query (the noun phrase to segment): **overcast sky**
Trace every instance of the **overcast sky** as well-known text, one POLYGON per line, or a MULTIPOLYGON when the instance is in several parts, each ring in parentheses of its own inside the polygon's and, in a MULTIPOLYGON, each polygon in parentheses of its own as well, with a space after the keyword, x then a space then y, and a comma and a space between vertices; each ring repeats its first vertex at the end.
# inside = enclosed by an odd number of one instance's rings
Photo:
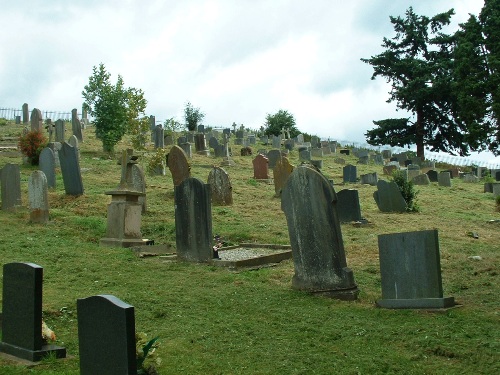
POLYGON ((478 15, 484 3, 480 0, 420 0, 416 1, 398 0, 206 0, 167 1, 163 0, 14 0, 3 0, 0 12, 0 22, 3 30, 0 34, 0 107, 20 108, 24 102, 41 110, 68 111, 75 107, 80 110, 83 99, 81 93, 92 72, 92 68, 102 62, 115 80, 120 73, 126 86, 142 89, 148 102, 147 113, 162 121, 173 116, 183 123, 184 104, 188 101, 205 112, 205 125, 228 127, 234 122, 257 130, 263 123, 267 114, 283 109, 294 114, 299 130, 327 138, 364 142, 364 133, 372 127, 372 120, 401 116, 392 104, 387 104, 389 87, 383 79, 371 80, 372 67, 359 60, 382 52, 382 38, 395 35, 388 16, 404 15, 405 10, 412 5, 417 14, 430 16, 455 8, 452 31, 459 22, 464 22, 470 13, 478 15))

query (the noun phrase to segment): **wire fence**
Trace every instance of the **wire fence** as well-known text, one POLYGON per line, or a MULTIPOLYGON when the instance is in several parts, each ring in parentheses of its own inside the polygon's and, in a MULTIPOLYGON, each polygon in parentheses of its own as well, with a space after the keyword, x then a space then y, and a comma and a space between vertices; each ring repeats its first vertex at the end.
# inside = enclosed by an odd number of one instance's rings
MULTIPOLYGON (((41 110, 43 120, 44 119, 50 119, 53 121, 59 120, 59 119, 67 121, 71 120, 72 115, 71 112, 63 111, 59 111, 41 110)), ((16 120, 16 117, 20 117, 21 123, 23 120, 23 113, 22 109, 10 108, 0 108, 0 117, 9 120, 16 120)), ((29 122, 29 117, 30 113, 28 113, 28 117, 27 122, 29 122)), ((80 118, 81 113, 77 114, 80 118)))

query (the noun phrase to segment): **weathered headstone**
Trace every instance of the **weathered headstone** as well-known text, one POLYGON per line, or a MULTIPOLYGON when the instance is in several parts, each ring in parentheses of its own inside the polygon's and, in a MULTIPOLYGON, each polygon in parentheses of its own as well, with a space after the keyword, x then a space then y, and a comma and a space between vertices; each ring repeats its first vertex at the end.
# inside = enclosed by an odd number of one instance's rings
POLYGON ((362 219, 359 199, 359 195, 358 190, 352 189, 342 189, 337 194, 337 210, 340 223, 341 222, 345 222, 358 221, 362 219))
POLYGON ((294 263, 295 273, 292 280, 292 286, 296 289, 323 294, 340 299, 353 300, 357 298, 358 291, 352 271, 347 267, 340 224, 336 206, 337 198, 331 183, 320 173, 309 167, 303 165, 296 168, 289 177, 282 191, 281 207, 286 216, 294 263))
MULTIPOLYGON (((399 170, 399 163, 398 165, 392 164, 388 164, 383 167, 383 171, 384 175, 387 175, 392 176, 395 170, 399 170)), ((397 163, 396 161, 395 163, 397 163)))
POLYGON ((181 184, 181 182, 190 177, 190 170, 191 168, 188 162, 186 154, 181 148, 177 146, 173 146, 170 152, 167 156, 167 164, 170 171, 172 175, 174 186, 177 186, 181 184))
POLYGON ((352 165, 347 165, 343 167, 343 182, 357 182, 357 167, 352 165))
POLYGON ((130 183, 129 183, 133 190, 140 192, 144 194, 138 198, 138 203, 141 204, 143 214, 147 211, 146 190, 146 184, 145 175, 143 170, 141 166, 137 164, 133 164, 131 168, 130 179, 130 183))
POLYGON ((188 142, 187 142, 180 144, 180 147, 184 152, 187 158, 191 159, 192 157, 192 144, 188 142))
POLYGON ((429 181, 432 182, 438 182, 438 172, 435 170, 430 170, 426 172, 427 176, 429 177, 429 181))
POLYGON ((21 193, 20 170, 19 165, 15 164, 8 163, 2 168, 0 181, 1 185, 1 206, 2 210, 14 210, 22 204, 21 197, 21 193))
POLYGON ((476 176, 471 174, 465 174, 463 177, 463 182, 468 183, 475 183, 479 182, 479 177, 476 176))
POLYGON ((43 132, 43 120, 41 111, 37 108, 33 108, 30 119, 31 125, 31 131, 43 132))
POLYGON ((78 159, 80 156, 80 148, 78 139, 75 135, 71 135, 73 136, 70 136, 67 142, 67 143, 75 149, 78 159))
POLYGON ((348 149, 342 149, 341 151, 340 149, 340 154, 345 154, 343 155, 349 156, 350 154, 350 150, 348 149))
POLYGON ((374 186, 376 186, 378 181, 378 177, 376 172, 374 172, 372 173, 364 174, 360 176, 360 180, 361 184, 368 184, 374 186))
POLYGON ((438 185, 440 186, 447 187, 451 187, 451 176, 450 172, 440 172, 438 175, 438 185))
POLYGON ((209 185, 196 178, 186 178, 180 185, 175 187, 175 220, 176 234, 177 256, 183 260, 195 262, 207 262, 212 259, 213 255, 212 242, 212 224, 211 201, 211 190, 209 185))
POLYGON ((218 138, 212 137, 209 140, 209 147, 215 150, 219 145, 219 143, 217 139, 218 138))
POLYGON ((437 230, 420 231, 379 235, 378 240, 382 290, 382 299, 377 301, 377 305, 384 308, 433 309, 453 307, 455 303, 453 297, 443 298, 438 235, 437 230))
POLYGON ((76 196, 84 194, 84 189, 82 180, 80 167, 78 154, 76 149, 64 141, 60 150, 58 151, 62 175, 66 194, 76 196))
POLYGON ((322 158, 323 156, 323 150, 320 148, 312 148, 311 151, 311 157, 318 158, 322 158))
POLYGON ((46 177, 47 183, 48 188, 54 188, 56 187, 55 156, 54 152, 50 147, 45 147, 41 152, 39 158, 39 170, 43 172, 46 177))
POLYGON ((406 208, 407 206, 405 201, 397 184, 393 181, 389 182, 384 180, 379 180, 377 184, 377 191, 375 191, 373 195, 378 207, 380 211, 385 212, 406 212, 406 208))
POLYGON ((267 156, 269 163, 268 162, 268 167, 272 169, 275 167, 276 163, 281 157, 281 151, 277 149, 272 149, 267 152, 267 153, 268 154, 263 156, 267 156))
POLYGON ((25 124, 29 122, 29 113, 28 104, 26 103, 25 102, 22 106, 22 120, 23 124, 25 124))
POLYGON ((254 179, 259 180, 268 180, 269 178, 268 163, 268 158, 260 154, 253 159, 254 179))
POLYGON ((28 193, 30 216, 30 222, 39 223, 46 224, 49 220, 49 212, 48 191, 47 180, 45 174, 39 170, 37 171, 33 171, 28 180, 28 193))
POLYGON ((8 263, 3 266, 3 289, 2 312, 2 340, 0 344, 0 352, 6 353, 16 357, 35 362, 48 355, 53 355, 57 358, 66 358, 66 349, 55 345, 44 345, 42 334, 42 296, 43 268, 33 263, 8 263))
POLYGON ((276 163, 273 169, 273 177, 275 188, 275 194, 277 197, 281 196, 281 192, 289 176, 293 170, 293 166, 289 162, 288 158, 284 157, 280 157, 276 163))
POLYGON ((272 147, 276 149, 280 149, 281 147, 281 136, 273 136, 272 139, 272 147))
POLYGON ((160 124, 158 125, 156 125, 154 131, 154 147, 155 149, 160 148, 164 148, 164 130, 162 125, 160 124))
POLYGON ((170 146, 174 144, 174 138, 172 134, 169 134, 164 136, 164 145, 166 146, 170 146))
POLYGON ((315 160, 311 159, 309 162, 311 165, 318 169, 318 170, 323 168, 323 160, 315 160))
POLYGON ((77 109, 73 109, 72 112, 72 129, 73 135, 77 138, 79 142, 83 142, 82 126, 77 114, 77 109))
POLYGON ((211 186, 211 198, 212 204, 225 206, 226 205, 232 205, 233 201, 232 194, 232 187, 231 182, 229 176, 223 168, 217 167, 213 167, 209 174, 207 183, 211 186))
POLYGON ((77 300, 78 333, 80 370, 80 375, 89 375, 104 374, 108 375, 137 374, 135 327, 135 316, 134 307, 125 303, 112 295, 98 295, 77 300))
POLYGON ((427 174, 423 173, 425 174, 420 174, 413 178, 412 181, 414 185, 430 185, 430 180, 427 174))
POLYGON ((384 150, 382 150, 382 157, 385 159, 390 159, 392 156, 392 151, 388 149, 384 150))
POLYGON ((299 152, 299 161, 302 162, 309 162, 311 159, 311 153, 308 149, 304 149, 299 152))
POLYGON ((65 141, 65 124, 64 120, 60 119, 57 119, 55 123, 55 141, 57 142, 61 142, 61 143, 65 141))

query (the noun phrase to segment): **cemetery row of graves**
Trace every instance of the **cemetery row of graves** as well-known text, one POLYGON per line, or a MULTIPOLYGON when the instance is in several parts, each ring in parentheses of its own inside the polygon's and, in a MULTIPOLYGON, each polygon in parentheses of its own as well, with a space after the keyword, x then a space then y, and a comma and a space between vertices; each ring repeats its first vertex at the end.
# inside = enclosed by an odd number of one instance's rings
MULTIPOLYGON (((15 151, 0 153, 1 171, 2 221, 13 223, 1 244, 3 264, 2 333, 1 352, 40 363, 34 370, 85 374, 137 372, 135 330, 161 337, 156 352, 163 360, 155 365, 161 373, 191 372, 298 373, 309 370, 325 373, 336 367, 367 372, 411 370, 416 373, 476 370, 488 374, 496 365, 498 344, 491 329, 497 320, 499 214, 494 198, 500 194, 500 171, 477 168, 467 170, 389 153, 345 147, 334 141, 291 139, 285 130, 281 136, 259 138, 242 130, 209 130, 164 137, 161 127, 151 126, 151 143, 146 151, 131 150, 126 139, 119 144, 120 152, 113 158, 101 152, 91 126, 74 115, 70 131, 63 120, 46 129, 38 113, 32 112, 31 130, 49 131, 50 145, 41 152, 39 166, 26 165, 15 151), (395 171, 417 187, 418 208, 411 212, 399 185, 392 178, 395 171), (59 334, 56 343, 42 343, 41 316, 59 334), (220 268, 239 251, 250 261, 238 269, 220 268), (165 150, 165 162, 145 173, 147 161, 160 150, 165 150), (250 248, 267 248, 266 256, 248 255, 250 248), (387 343, 384 337, 388 330, 402 336, 387 343), (19 250, 6 245, 15 237, 19 250), (69 359, 46 361, 46 356, 69 359), (28 314, 18 314, 28 304, 28 314), (425 338, 413 332, 427 331, 425 338), (281 257, 265 257, 278 252, 281 257)), ((7 359, 0 359, 14 372, 22 368, 7 359)))

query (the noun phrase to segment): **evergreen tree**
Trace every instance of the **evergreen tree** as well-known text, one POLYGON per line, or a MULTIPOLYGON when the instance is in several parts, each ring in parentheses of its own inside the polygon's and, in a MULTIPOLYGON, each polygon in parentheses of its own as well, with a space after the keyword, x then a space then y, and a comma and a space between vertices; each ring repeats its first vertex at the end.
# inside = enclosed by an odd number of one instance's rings
POLYGON ((269 135, 273 135, 277 136, 280 135, 283 129, 290 129, 290 135, 292 138, 301 133, 296 127, 296 123, 294 115, 285 110, 280 109, 277 113, 273 114, 267 114, 264 125, 264 134, 269 135))

